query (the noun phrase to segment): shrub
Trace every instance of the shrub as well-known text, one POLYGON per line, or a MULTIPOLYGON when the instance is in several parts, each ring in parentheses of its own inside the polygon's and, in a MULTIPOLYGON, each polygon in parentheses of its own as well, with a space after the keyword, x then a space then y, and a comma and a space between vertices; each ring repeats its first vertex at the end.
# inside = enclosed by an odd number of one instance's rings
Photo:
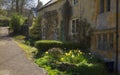
POLYGON ((10 20, 8 19, 3 19, 1 20, 0 21, 0 26, 9 26, 9 24, 10 20))
MULTIPOLYGON (((93 61, 97 63, 90 62, 92 63, 87 62, 91 60, 89 58, 92 56, 90 55, 89 55, 78 50, 71 50, 68 52, 64 52, 66 53, 62 54, 61 59, 62 57, 62 61, 59 61, 59 59, 53 59, 55 58, 50 55, 49 56, 49 52, 51 53, 51 51, 48 52, 44 54, 41 58, 37 59, 36 62, 39 66, 45 68, 45 70, 47 70, 49 75, 106 75, 106 71, 103 65, 104 64, 102 64, 98 62, 96 62, 97 57, 95 60, 94 54, 92 57, 94 57, 95 61, 93 61)), ((54 55, 53 51, 54 53, 54 49, 52 49, 52 52, 54 55)), ((59 53, 57 50, 58 54, 59 56, 59 53)), ((56 54, 56 51, 55 52, 56 54)))
POLYGON ((13 14, 11 18, 10 25, 11 30, 12 29, 14 34, 16 34, 20 33, 21 25, 23 25, 24 21, 24 19, 21 15, 17 14, 13 14))
POLYGON ((40 16, 36 19, 34 19, 32 26, 30 29, 30 37, 36 40, 41 39, 41 17, 40 16))
POLYGON ((60 60, 60 58, 63 53, 63 51, 59 48, 51 48, 53 49, 49 49, 48 52, 51 57, 58 60, 59 58, 60 60))
POLYGON ((60 48, 61 47, 63 43, 59 41, 51 40, 40 40, 42 41, 37 41, 35 44, 35 46, 38 50, 44 52, 49 50, 47 49, 50 49, 56 47, 60 48))
POLYGON ((69 42, 65 42, 52 40, 42 40, 38 41, 35 43, 35 47, 40 51, 38 52, 44 52, 49 50, 47 49, 55 48, 53 47, 60 48, 67 51, 67 50, 74 49, 81 49, 81 47, 79 43, 69 42))

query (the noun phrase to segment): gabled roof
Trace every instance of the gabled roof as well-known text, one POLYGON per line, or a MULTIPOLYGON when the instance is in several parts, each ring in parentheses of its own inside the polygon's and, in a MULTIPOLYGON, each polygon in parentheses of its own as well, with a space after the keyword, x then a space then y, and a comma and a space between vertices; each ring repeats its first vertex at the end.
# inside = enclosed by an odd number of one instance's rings
POLYGON ((44 5, 44 6, 48 6, 58 1, 59 0, 50 0, 49 2, 44 5))
POLYGON ((39 9, 38 10, 38 11, 46 7, 47 7, 52 4, 56 3, 58 0, 51 0, 48 2, 39 9))

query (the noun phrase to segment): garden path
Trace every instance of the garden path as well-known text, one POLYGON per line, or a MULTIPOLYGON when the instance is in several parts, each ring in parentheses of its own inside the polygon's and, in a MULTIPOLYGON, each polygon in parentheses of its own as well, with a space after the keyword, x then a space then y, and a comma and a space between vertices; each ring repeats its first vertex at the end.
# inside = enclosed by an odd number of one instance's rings
POLYGON ((13 40, 9 37, 7 37, 8 33, 8 29, 5 27, 0 27, 0 75, 45 75, 45 73, 42 68, 40 68, 37 66, 31 61, 27 59, 26 55, 22 49, 13 41, 15 40, 13 40))

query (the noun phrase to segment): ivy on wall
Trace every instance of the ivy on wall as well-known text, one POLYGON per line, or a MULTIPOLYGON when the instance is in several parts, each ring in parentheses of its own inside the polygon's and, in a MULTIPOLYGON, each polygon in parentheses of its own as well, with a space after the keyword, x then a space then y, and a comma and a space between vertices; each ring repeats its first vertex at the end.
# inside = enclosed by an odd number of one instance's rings
MULTIPOLYGON (((45 39, 53 39, 54 37, 54 35, 56 32, 57 27, 58 23, 58 14, 57 10, 54 10, 50 11, 46 11, 43 16, 45 20, 44 23, 44 25, 46 29, 45 32, 46 30, 45 35, 47 38, 45 39), (52 35, 52 36, 51 37, 51 35, 52 35)), ((57 32, 57 34, 58 34, 58 33, 57 32)))
POLYGON ((77 28, 77 33, 79 34, 74 34, 74 36, 73 37, 79 41, 83 48, 84 49, 85 49, 90 47, 91 39, 92 32, 93 30, 89 22, 85 19, 82 19, 82 17, 79 21, 77 28))
POLYGON ((64 30, 62 31, 61 32, 62 35, 61 36, 65 38, 61 38, 67 41, 69 41, 69 34, 68 36, 69 32, 69 22, 72 15, 72 8, 68 0, 66 0, 64 4, 62 5, 61 12, 63 21, 62 19, 61 24, 61 28, 64 28, 60 30, 64 30), (63 33, 63 31, 64 31, 64 32, 63 33))

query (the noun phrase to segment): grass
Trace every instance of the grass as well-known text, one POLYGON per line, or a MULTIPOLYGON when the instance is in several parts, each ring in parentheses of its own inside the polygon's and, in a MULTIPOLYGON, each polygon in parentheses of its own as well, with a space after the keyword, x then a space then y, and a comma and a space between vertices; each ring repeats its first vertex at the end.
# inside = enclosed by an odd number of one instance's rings
POLYGON ((25 52, 28 58, 32 60, 35 56, 37 53, 37 49, 36 48, 26 44, 24 40, 25 36, 19 35, 21 36, 15 36, 14 38, 16 42, 25 52))

